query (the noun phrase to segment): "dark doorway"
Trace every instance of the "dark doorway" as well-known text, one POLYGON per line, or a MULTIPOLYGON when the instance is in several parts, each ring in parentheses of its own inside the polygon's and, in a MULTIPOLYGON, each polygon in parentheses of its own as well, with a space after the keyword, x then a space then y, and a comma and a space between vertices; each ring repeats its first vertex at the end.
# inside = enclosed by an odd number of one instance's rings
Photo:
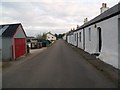
POLYGON ((102 43, 102 39, 101 28, 99 27, 97 28, 98 36, 98 49, 100 53, 101 51, 102 43))
POLYGON ((78 32, 76 37, 77 41, 77 48, 78 46, 78 32))
MULTIPOLYGON (((118 23, 118 55, 120 55, 120 18, 119 16, 118 23)), ((120 60, 120 56, 118 56, 118 60, 120 60)), ((119 64, 118 67, 120 68, 119 64)), ((118 63, 120 63, 119 61, 118 63)), ((119 86, 120 88, 120 85, 119 86)))
POLYGON ((83 29, 83 48, 85 51, 85 29, 83 29))

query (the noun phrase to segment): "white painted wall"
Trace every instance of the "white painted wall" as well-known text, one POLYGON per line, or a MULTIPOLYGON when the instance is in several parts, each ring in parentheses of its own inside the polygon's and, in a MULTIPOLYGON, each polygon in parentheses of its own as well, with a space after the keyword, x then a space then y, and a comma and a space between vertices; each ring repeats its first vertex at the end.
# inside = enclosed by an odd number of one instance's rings
POLYGON ((102 50, 100 54, 99 58, 105 62, 106 62, 112 65, 117 68, 118 68, 118 16, 115 16, 111 18, 98 23, 97 22, 97 26, 101 27, 102 31, 102 39, 103 37, 102 44, 102 50))
POLYGON ((79 30, 78 33, 78 48, 84 49, 83 48, 83 30, 79 30), (81 43, 80 40, 80 31, 81 33, 81 43))
POLYGON ((73 45, 76 46, 77 44, 75 43, 77 43, 75 39, 76 37, 77 32, 74 32, 73 36, 74 34, 74 41, 73 45))
MULTIPOLYGON (((116 17, 113 17, 109 19, 102 21, 96 24, 98 26, 96 27, 100 27, 102 31, 102 45, 101 52, 99 58, 105 62, 112 65, 117 68, 118 68, 118 16, 114 16, 116 17)), ((85 51, 89 52, 90 53, 97 53, 98 51, 98 47, 97 32, 97 28, 93 27, 95 26, 95 24, 90 26, 89 26, 85 28, 85 51), (91 41, 89 41, 89 28, 91 28, 91 41)))
POLYGON ((26 37, 22 29, 21 25, 20 24, 17 30, 17 32, 16 32, 14 37, 17 38, 26 38, 26 37))
POLYGON ((67 42, 73 45, 74 45, 74 35, 70 35, 72 34, 68 35, 67 36, 67 42))
POLYGON ((77 38, 78 40, 78 48, 83 48, 83 31, 81 30, 79 30, 75 32, 74 33, 72 37, 72 44, 75 46, 77 46, 77 38), (80 40, 80 34, 79 34, 81 31, 81 43, 80 40), (76 36, 76 41, 75 39, 76 36), (78 37, 77 35, 78 33, 78 37), (76 34, 76 35, 75 36, 75 34, 76 34))
MULTIPOLYGON (((111 18, 100 22, 98 23, 96 23, 97 27, 100 27, 102 31, 102 45, 101 52, 99 58, 105 62, 110 64, 117 68, 118 68, 118 16, 115 16, 111 18)), ((90 26, 89 26, 85 28, 85 51, 89 52, 90 54, 95 53, 99 52, 98 51, 98 43, 97 36, 98 38, 97 33, 97 28, 93 27, 95 26, 95 24, 90 26), (91 41, 89 41, 89 28, 91 28, 91 41)), ((74 45, 76 46, 76 42, 74 45)), ((78 46, 78 47, 82 48, 79 46, 78 46)), ((80 46, 80 43, 79 44, 80 46)))
POLYGON ((69 44, 69 35, 67 35, 67 41, 69 44))
POLYGON ((63 37, 63 40, 66 40, 66 33, 63 37))
MULTIPOLYGON (((113 17, 109 19, 102 21, 98 23, 96 23, 97 27, 100 27, 102 31, 101 34, 102 32, 102 46, 100 54, 98 58, 99 58, 105 62, 110 64, 117 68, 118 68, 118 16, 114 16, 116 17, 113 17)), ((97 36, 98 38, 97 33, 97 28, 94 27, 95 25, 96 24, 89 26, 85 28, 85 51, 89 52, 90 54, 93 53, 97 53, 98 51, 98 43, 97 36), (91 41, 89 41, 89 28, 91 28, 91 41)))
POLYGON ((46 36, 46 39, 50 41, 52 40, 55 41, 56 39, 56 37, 51 34, 48 33, 46 36))
POLYGON ((72 44, 72 35, 70 35, 69 38, 69 43, 72 44))
POLYGON ((71 44, 74 45, 75 40, 74 33, 71 37, 71 44))
POLYGON ((96 53, 97 51, 97 28, 94 27, 94 25, 92 25, 85 28, 85 51, 86 51, 92 54, 92 53, 96 53), (89 41, 89 28, 91 28, 91 39, 89 41))
POLYGON ((68 35, 68 43, 72 44, 71 43, 71 35, 68 35))
POLYGON ((73 44, 73 35, 70 35, 69 38, 69 43, 72 44, 73 44))
POLYGON ((2 36, 2 59, 5 61, 9 61, 11 59, 12 61, 12 39, 10 38, 3 38, 2 36))
MULTIPOLYGON (((85 51, 89 52, 90 54, 94 53, 98 53, 98 39, 97 28, 99 27, 101 28, 102 40, 102 46, 100 54, 98 58, 99 58, 103 61, 117 68, 118 68, 118 61, 120 59, 120 55, 118 60, 118 57, 118 31, 119 30, 118 27, 118 16, 114 16, 114 17, 108 19, 100 22, 96 23, 97 27, 95 27, 95 24, 87 27, 83 29, 85 29, 85 51), (89 28, 91 28, 91 40, 89 40, 89 28)), ((68 42, 75 46, 77 45, 77 41, 75 41, 75 34, 78 33, 78 47, 83 49, 83 34, 83 30, 81 30, 74 32, 74 33, 71 38, 71 36, 68 36, 68 42), (82 34, 81 33, 82 37, 82 42, 79 42, 79 32, 81 32, 82 34)), ((120 43, 119 45, 119 50, 120 48, 120 43)), ((119 24, 120 25, 120 22, 119 20, 119 24)), ((119 28, 120 28, 120 26, 119 25, 119 28)))
POLYGON ((71 35, 69 35, 68 37, 68 41, 71 45, 71 35))
POLYGON ((0 63, 2 60, 2 37, 0 35, 0 63))
POLYGON ((77 46, 77 33, 79 32, 74 32, 73 37, 74 37, 73 42, 74 40, 73 45, 76 46, 77 46), (76 37, 76 41, 75 39, 76 37))
POLYGON ((118 61, 119 59, 118 64, 118 68, 120 68, 120 15, 119 13, 118 25, 118 61))

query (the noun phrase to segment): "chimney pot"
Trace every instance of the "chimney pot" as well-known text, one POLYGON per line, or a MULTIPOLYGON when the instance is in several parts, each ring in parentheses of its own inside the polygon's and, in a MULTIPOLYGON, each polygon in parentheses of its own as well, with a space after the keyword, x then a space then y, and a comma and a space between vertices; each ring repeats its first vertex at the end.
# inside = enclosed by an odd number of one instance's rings
POLYGON ((102 3, 102 7, 99 9, 101 9, 101 13, 102 13, 110 8, 106 6, 108 5, 106 3, 102 3))
POLYGON ((88 18, 85 18, 84 21, 84 23, 88 22, 88 18))
POLYGON ((107 4, 106 3, 102 3, 102 7, 105 8, 107 7, 107 4))

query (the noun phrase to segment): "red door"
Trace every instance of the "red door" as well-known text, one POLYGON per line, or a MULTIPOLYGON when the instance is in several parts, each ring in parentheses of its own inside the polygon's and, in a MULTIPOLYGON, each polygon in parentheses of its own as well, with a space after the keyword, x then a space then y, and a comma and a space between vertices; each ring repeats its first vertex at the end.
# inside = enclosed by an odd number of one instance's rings
POLYGON ((25 45, 26 41, 25 43, 25 38, 16 38, 15 40, 14 38, 15 44, 15 58, 17 58, 25 54, 26 52, 26 43, 25 45))

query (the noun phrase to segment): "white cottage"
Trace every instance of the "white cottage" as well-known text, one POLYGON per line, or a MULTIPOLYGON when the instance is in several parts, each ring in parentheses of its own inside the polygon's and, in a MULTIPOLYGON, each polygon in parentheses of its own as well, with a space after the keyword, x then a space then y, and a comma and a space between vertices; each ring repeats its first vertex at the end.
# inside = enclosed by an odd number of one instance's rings
MULTIPOLYGON (((103 8, 104 11, 100 11, 103 12, 98 16, 91 20, 85 23, 77 29, 75 30, 73 34, 75 36, 71 39, 73 40, 72 42, 74 46, 78 46, 77 47, 82 49, 91 54, 95 54, 99 58, 105 62, 112 65, 117 68, 119 68, 118 65, 118 60, 120 60, 120 58, 118 58, 119 53, 120 49, 120 39, 118 41, 118 37, 120 38, 120 34, 119 36, 120 30, 120 3, 118 3, 118 4, 109 9, 105 11, 105 9, 103 8), (119 48, 119 52, 118 50, 119 48)), ((67 38, 71 36, 72 35, 68 35, 67 38)), ((107 7, 105 3, 105 7, 107 7)), ((70 43, 70 41, 67 42, 70 43)))
POLYGON ((46 34, 46 40, 48 40, 52 42, 52 43, 56 40, 56 36, 49 32, 46 34))

